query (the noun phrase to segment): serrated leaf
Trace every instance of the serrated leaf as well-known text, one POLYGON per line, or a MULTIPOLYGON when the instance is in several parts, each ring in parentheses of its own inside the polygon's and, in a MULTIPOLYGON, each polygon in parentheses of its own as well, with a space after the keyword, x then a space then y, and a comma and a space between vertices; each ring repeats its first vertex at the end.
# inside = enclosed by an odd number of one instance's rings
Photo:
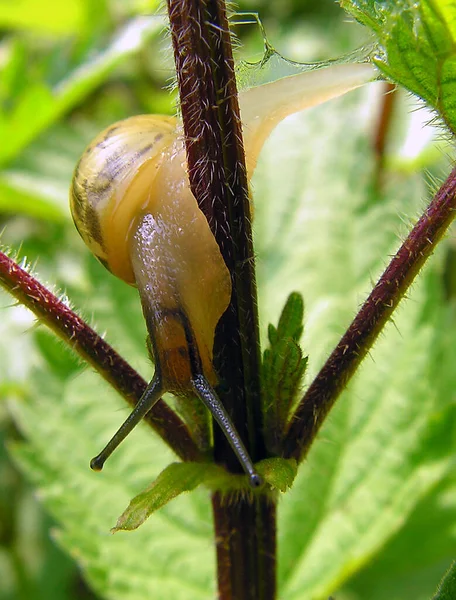
POLYGON ((440 116, 454 134, 456 130, 456 29, 455 24, 456 0, 420 0, 416 3, 412 0, 342 0, 341 5, 357 19, 375 31, 379 41, 381 51, 375 62, 388 78, 403 85, 426 101, 440 116))
MULTIPOLYGON (((208 463, 189 463, 173 463, 169 465, 162 471, 154 482, 142 492, 133 498, 129 505, 119 518, 116 525, 112 530, 114 533, 121 530, 130 531, 138 528, 156 511, 183 493, 192 491, 200 485, 204 485, 227 496, 239 493, 246 495, 253 495, 253 491, 248 486, 247 477, 229 474, 217 465, 208 463)), ((256 467, 264 482, 268 484, 274 489, 284 492, 291 487, 298 471, 296 461, 292 459, 272 458, 259 462, 256 467)))
POLYGON ((438 590, 431 600, 454 600, 456 597, 456 562, 454 562, 448 571, 445 575, 442 581, 439 585, 438 590))
MULTIPOLYGON (((454 412, 449 406, 454 395, 448 386, 455 385, 454 352, 448 340, 456 324, 444 305, 438 255, 426 269, 395 316, 394 325, 388 326, 353 382, 339 400, 301 469, 292 489, 282 501, 279 522, 279 565, 280 597, 295 600, 309 598, 326 600, 331 593, 343 599, 343 584, 356 600, 393 598, 392 589, 380 584, 390 569, 386 554, 383 572, 378 572, 362 587, 350 589, 348 582, 381 558, 384 545, 402 529, 415 510, 445 477, 451 467, 454 448, 454 412)), ((398 214, 419 214, 425 193, 420 176, 388 184, 376 202, 368 183, 376 165, 362 134, 363 118, 348 98, 331 106, 327 104, 282 125, 270 139, 253 184, 260 202, 256 206, 255 223, 259 271, 260 313, 266 322, 277 322, 279 309, 290 289, 297 289, 305 296, 306 316, 303 344, 310 356, 306 381, 310 382, 333 348, 384 267, 386 258, 393 254, 407 228, 396 220, 398 214), (267 194, 280 188, 280 204, 267 194), (299 171, 301 182, 293 182, 293 174, 299 171), (322 120, 331 135, 321 133, 322 120), (280 159, 273 151, 280 147, 280 159)), ((415 520, 406 542, 418 551, 417 540, 430 535, 437 545, 450 520, 456 518, 456 507, 453 503, 438 522, 424 523, 420 531, 415 520)), ((406 575, 410 568, 405 547, 394 555, 394 565, 406 575)), ((426 600, 435 588, 435 576, 421 582, 426 600)), ((433 504, 434 514, 442 510, 433 504)))
POLYGON ((272 344, 276 343, 277 339, 277 330, 274 326, 273 324, 269 324, 268 327, 268 337, 270 344, 272 344))
POLYGON ((371 563, 348 581, 341 592, 342 599, 346 595, 356 600, 363 600, 367 597, 371 600, 382 600, 389 597, 410 598, 417 600, 429 600, 435 591, 436 585, 453 559, 455 546, 453 529, 450 524, 456 507, 456 497, 455 476, 449 473, 430 494, 420 501, 406 524, 391 539, 371 563), (422 544, 422 539, 426 539, 426 545, 422 544), (377 582, 373 589, 372 582, 377 582))
POLYGON ((55 536, 60 545, 78 559, 89 582, 102 597, 135 600, 150 596, 164 600, 169 597, 187 600, 206 598, 213 588, 214 574, 214 557, 211 545, 211 519, 207 492, 196 492, 181 496, 155 514, 152 526, 145 526, 130 535, 110 536, 109 531, 128 501, 171 461, 171 452, 152 435, 147 427, 139 427, 117 455, 113 456, 102 473, 94 473, 89 468, 88 461, 113 433, 128 408, 97 375, 87 372, 67 380, 64 386, 49 372, 41 374, 34 372, 32 402, 22 401, 14 405, 14 412, 23 425, 32 445, 17 445, 14 450, 15 458, 31 477, 48 509, 61 524, 55 536), (163 586, 163 572, 169 572, 169 581, 163 586), (183 571, 178 577, 171 574, 183 571), (154 564, 148 564, 151 557, 154 564))
POLYGON ((297 474, 297 462, 293 459, 272 458, 268 459, 265 459, 256 464, 256 469, 263 479, 266 482, 274 489, 284 492, 291 488, 297 474))
POLYGON ((116 532, 120 530, 133 530, 139 527, 154 512, 159 509, 182 493, 191 491, 203 483, 208 473, 207 467, 210 469, 212 465, 207 465, 195 463, 173 463, 165 468, 151 485, 138 495, 133 498, 129 505, 119 518, 116 525, 112 531, 116 532))
POLYGON ((301 336, 303 328, 304 308, 304 303, 302 295, 296 292, 292 292, 289 296, 280 317, 277 328, 277 336, 280 338, 290 338, 297 342, 298 342, 301 336))
POLYGON ((270 347, 265 349, 263 354, 262 371, 262 389, 264 424, 264 429, 268 450, 274 454, 280 454, 280 444, 286 423, 300 386, 307 364, 307 357, 303 357, 303 353, 298 342, 302 334, 303 327, 304 303, 300 293, 291 293, 288 298, 280 316, 277 328, 270 324, 268 328, 268 335, 270 347))

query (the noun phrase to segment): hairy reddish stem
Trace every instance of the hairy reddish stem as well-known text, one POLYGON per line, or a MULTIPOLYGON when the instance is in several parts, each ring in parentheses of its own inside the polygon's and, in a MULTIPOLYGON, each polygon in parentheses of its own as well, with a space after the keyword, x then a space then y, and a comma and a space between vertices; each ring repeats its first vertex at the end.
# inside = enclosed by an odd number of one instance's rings
MULTIPOLYGON (((231 304, 218 325, 214 347, 214 363, 221 382, 218 392, 253 460, 259 460, 265 453, 261 418, 259 334, 249 199, 236 85, 228 25, 224 0, 168 0, 169 13, 186 146, 188 170, 191 188, 210 225, 232 277, 233 289, 231 304)), ((273 600, 275 596, 276 548, 275 539, 276 505, 265 497, 260 496, 254 501, 241 496, 224 503, 218 493, 212 499, 217 551, 219 599, 224 600, 273 600)), ((216 461, 226 465, 231 471, 239 471, 240 467, 224 436, 214 428, 214 452, 216 461)))
MULTIPOLYGON (((236 85, 230 38, 224 4, 221 0, 169 0, 168 4, 187 155, 187 160, 190 185, 201 209, 207 218, 233 279, 233 292, 230 306, 219 322, 214 346, 215 364, 221 383, 219 393, 253 459, 258 460, 264 456, 264 449, 261 424, 259 331, 256 298, 256 286, 248 188, 236 85)), ((239 471, 239 466, 224 436, 215 428, 215 458, 234 471, 239 471)))
POLYGON ((219 579, 219 600, 235 600, 243 598, 266 600, 274 600, 276 596, 276 560, 275 553, 270 551, 276 547, 276 505, 265 495, 256 497, 253 503, 241 501, 229 503, 229 508, 221 494, 215 493, 212 498, 219 579), (252 527, 256 523, 261 526, 252 527))
MULTIPOLYGON (((136 404, 146 388, 146 383, 130 365, 83 320, 36 279, 4 253, 0 252, 0 284, 20 302, 32 311, 40 321, 48 326, 101 375, 132 405, 136 404)), ((163 401, 159 401, 144 419, 183 460, 201 460, 201 455, 186 426, 166 405, 163 401)))
POLYGON ((396 97, 395 93, 396 87, 394 84, 387 82, 383 82, 383 95, 377 125, 375 129, 375 134, 373 146, 375 154, 379 163, 383 163, 389 130, 391 125, 396 97))
POLYGON ((370 349, 394 310, 425 262, 433 252, 437 243, 442 237, 454 218, 456 207, 456 167, 451 173, 394 257, 342 338, 310 386, 293 415, 283 443, 283 456, 295 458, 299 461, 303 460, 324 420, 341 392, 345 387, 360 363, 370 349))

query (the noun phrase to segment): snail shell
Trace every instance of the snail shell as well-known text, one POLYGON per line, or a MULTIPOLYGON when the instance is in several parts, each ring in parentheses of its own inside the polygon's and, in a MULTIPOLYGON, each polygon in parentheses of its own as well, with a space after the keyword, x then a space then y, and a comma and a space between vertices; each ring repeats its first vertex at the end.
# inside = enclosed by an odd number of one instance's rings
POLYGON ((135 284, 128 248, 128 240, 133 221, 140 210, 147 207, 148 190, 152 187, 155 176, 166 152, 176 139, 177 120, 172 117, 145 115, 140 115, 115 123, 99 134, 85 150, 74 171, 70 196, 70 206, 75 224, 83 240, 95 256, 114 274, 130 284, 135 284))

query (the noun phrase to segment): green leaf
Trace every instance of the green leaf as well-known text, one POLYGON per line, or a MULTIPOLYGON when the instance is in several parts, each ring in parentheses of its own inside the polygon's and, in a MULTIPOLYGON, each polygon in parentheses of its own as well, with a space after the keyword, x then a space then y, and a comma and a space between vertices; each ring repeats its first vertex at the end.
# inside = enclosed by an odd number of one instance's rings
POLYGON ((280 444, 288 417, 294 402, 300 389, 300 385, 307 365, 307 357, 303 357, 302 350, 298 343, 303 330, 304 303, 300 293, 292 293, 288 298, 280 317, 277 330, 271 323, 268 328, 269 348, 265 349, 263 356, 262 369, 262 378, 264 426, 268 450, 274 454, 280 454, 280 444))
MULTIPOLYGON (((112 531, 129 530, 137 529, 141 525, 156 511, 184 492, 192 491, 201 485, 206 485, 210 490, 222 492, 228 497, 234 493, 240 493, 253 496, 253 492, 250 488, 245 475, 237 475, 229 474, 217 465, 208 463, 192 463, 173 463, 165 468, 153 483, 142 492, 133 498, 126 510, 121 515, 112 531)), ((284 492, 291 487, 297 472, 297 461, 278 458, 270 458, 257 463, 257 469, 263 480, 273 488, 284 492)))
POLYGON ((265 459, 256 464, 257 470, 265 482, 269 484, 272 488, 281 492, 285 492, 292 487, 294 481, 297 474, 297 462, 293 459, 272 458, 268 459, 265 459))
POLYGON ((456 597, 456 562, 453 563, 439 585, 438 589, 432 600, 454 600, 456 597))
MULTIPOLYGON (((357 573, 361 574, 372 561, 379 561, 386 543, 394 537, 451 469, 456 443, 454 433, 455 414, 452 387, 456 385, 454 368, 455 352, 450 342, 456 324, 450 310, 445 307, 442 281, 440 277, 442 256, 438 254, 422 275, 379 340, 346 392, 342 395, 301 468, 292 489, 280 504, 279 523, 279 570, 280 596, 290 600, 306 598, 325 599, 332 593, 339 599, 339 591, 357 573)), ((398 248, 397 228, 403 238, 408 227, 398 225, 397 214, 418 214, 424 204, 425 188, 421 176, 387 182, 381 195, 369 185, 376 165, 368 143, 362 134, 365 118, 353 104, 353 97, 313 109, 278 128, 270 139, 253 182, 257 200, 255 218, 261 315, 264 322, 277 322, 279 309, 291 288, 299 290, 305 298, 306 314, 303 344, 310 356, 305 381, 310 382, 334 347, 384 267, 386 259, 398 248), (274 201, 274 190, 280 190, 280 202, 274 201)), ((355 599, 374 598, 378 600, 396 597, 374 581, 381 581, 391 568, 385 555, 385 568, 355 599)), ((432 524, 420 530, 416 522, 407 536, 407 549, 433 533, 432 524)), ((438 521, 435 544, 456 514, 454 503, 438 521)), ((422 582, 423 600, 433 594, 435 575, 422 582)), ((407 552, 395 555, 395 567, 407 571, 407 552)), ((444 510, 434 505, 434 513, 444 510)))
MULTIPOLYGON (((277 338, 290 338, 297 342, 298 342, 302 334, 303 329, 304 307, 304 301, 302 295, 296 292, 292 292, 289 296, 280 317, 276 333, 277 338)), ((274 341, 270 339, 271 345, 274 341)))
POLYGON ((420 97, 439 114, 454 134, 456 130, 456 28, 455 24, 456 0, 398 0, 342 0, 341 5, 360 21, 372 29, 377 35, 381 51, 375 62, 388 78, 401 84, 420 97))
POLYGON ((164 469, 150 487, 135 497, 119 518, 116 525, 112 531, 115 532, 121 530, 133 530, 137 528, 154 512, 182 493, 191 491, 203 483, 208 474, 216 466, 193 463, 173 463, 164 469))
POLYGON ((347 597, 356 600, 363 600, 367 597, 371 600, 382 600, 386 598, 411 598, 418 600, 429 600, 436 588, 436 584, 454 557, 454 533, 451 524, 456 507, 455 478, 448 474, 432 491, 429 495, 420 501, 405 525, 391 538, 381 552, 368 565, 349 580, 340 592, 341 598, 347 597), (422 539, 426 539, 426 545, 422 544, 422 539), (374 589, 371 582, 375 582, 374 589))
POLYGON ((102 473, 93 473, 89 467, 89 461, 113 433, 128 410, 125 405, 96 374, 86 372, 63 382, 48 372, 34 373, 29 399, 17 402, 14 407, 15 416, 24 426, 30 444, 14 446, 14 456, 40 491, 40 498, 61 525, 53 535, 60 545, 78 559, 90 584, 102 597, 111 598, 122 596, 128 600, 138 600, 145 597, 188 599, 202 599, 212 592, 214 577, 214 555, 211 545, 211 518, 207 492, 197 492, 181 496, 155 514, 152 522, 130 535, 109 536, 109 531, 130 499, 171 461, 171 452, 152 435, 147 427, 139 427, 107 465, 102 473), (166 585, 162 584, 164 573, 168 573, 166 585))

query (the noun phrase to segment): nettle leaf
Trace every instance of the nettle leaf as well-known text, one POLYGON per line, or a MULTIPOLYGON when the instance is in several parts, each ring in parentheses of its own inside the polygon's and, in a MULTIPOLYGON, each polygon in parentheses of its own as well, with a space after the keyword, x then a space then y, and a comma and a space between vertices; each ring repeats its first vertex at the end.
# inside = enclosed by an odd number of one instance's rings
POLYGON ((294 481, 297 474, 298 468, 296 461, 293 459, 271 458, 269 459, 265 459, 256 464, 257 470, 265 482, 278 491, 285 492, 292 487, 294 481))
POLYGON ((182 493, 191 491, 204 482, 206 478, 216 477, 220 468, 213 464, 183 463, 173 463, 165 468, 151 485, 133 499, 118 520, 113 532, 121 530, 132 530, 137 528, 154 512, 182 493))
POLYGON ((304 355, 299 343, 303 329, 304 303, 302 297, 299 293, 292 293, 288 298, 281 314, 277 328, 270 324, 268 328, 269 347, 263 352, 262 373, 264 427, 267 437, 267 446, 270 452, 277 453, 290 412, 300 390, 300 386, 307 364, 308 358, 304 355))
POLYGON ((53 535, 59 544, 74 556, 84 570, 89 583, 103 597, 141 600, 146 597, 187 599, 204 598, 214 594, 214 556, 211 544, 211 516, 206 494, 197 491, 181 496, 154 514, 152 532, 146 526, 129 535, 109 536, 109 531, 130 499, 173 460, 171 453, 145 426, 139 427, 100 474, 90 471, 88 462, 113 433, 129 409, 96 374, 87 371, 81 375, 67 379, 65 385, 50 373, 34 372, 27 401, 14 402, 13 412, 30 442, 14 447, 13 455, 38 488, 40 497, 61 526, 53 535))
POLYGON ((341 0, 341 5, 357 19, 375 31, 380 44, 380 54, 374 61, 388 78, 399 83, 425 100, 430 107, 434 108, 454 134, 456 130, 456 25, 455 19, 456 9, 456 0, 421 0, 417 2, 409 0, 341 0))
MULTIPOLYGON (((153 513, 184 492, 192 491, 202 484, 210 489, 225 494, 228 502, 232 501, 238 495, 250 496, 253 503, 255 494, 262 493, 260 489, 254 492, 250 487, 246 476, 227 473, 222 467, 209 463, 173 463, 164 469, 153 483, 131 501, 129 505, 119 518, 112 532, 137 529, 153 513)), ((264 482, 276 489, 283 492, 290 488, 296 475, 297 469, 296 461, 277 458, 271 458, 259 462, 256 467, 264 482)))
POLYGON ((437 593, 433 596, 432 600, 451 600, 456 598, 456 562, 454 562, 446 574, 439 586, 437 593))
POLYGON ((452 525, 456 506, 456 478, 449 474, 420 501, 405 524, 387 543, 380 553, 376 554, 369 563, 349 580, 338 594, 343 600, 347 598, 381 600, 388 598, 428 600, 433 594, 442 575, 454 558, 455 540, 454 529, 452 525))
POLYGON ((277 329, 270 325, 269 340, 271 344, 275 344, 278 340, 288 338, 298 342, 303 332, 304 302, 301 293, 294 292, 289 296, 279 319, 277 329))

